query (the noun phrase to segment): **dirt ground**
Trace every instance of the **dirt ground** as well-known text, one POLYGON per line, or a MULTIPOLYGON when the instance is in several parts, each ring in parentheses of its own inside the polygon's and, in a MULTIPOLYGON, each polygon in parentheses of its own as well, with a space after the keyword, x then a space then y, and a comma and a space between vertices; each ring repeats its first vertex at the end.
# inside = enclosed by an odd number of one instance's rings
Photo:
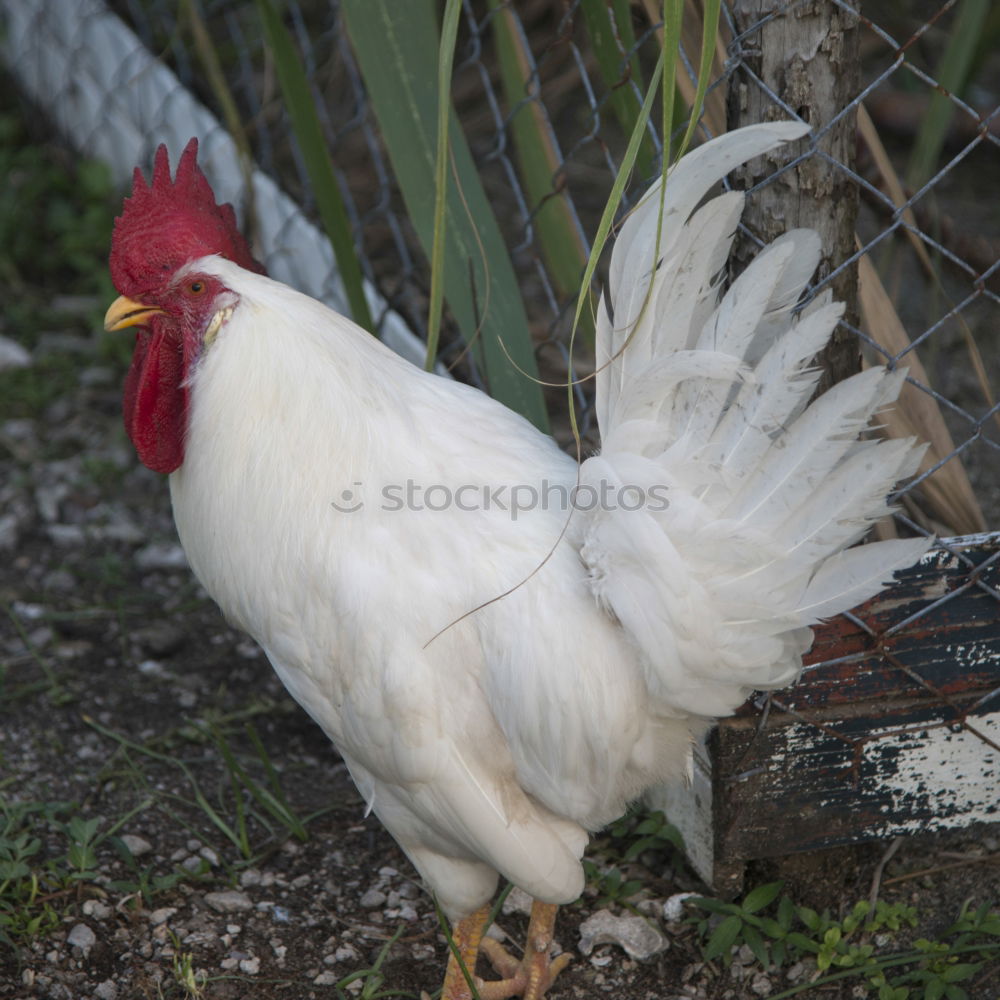
MULTIPOLYGON (((122 429, 119 408, 120 362, 106 360, 83 318, 97 303, 69 301, 63 328, 39 338, 30 362, 44 376, 52 357, 73 358, 73 378, 31 416, 23 403, 0 421, 0 652, 0 801, 9 831, 12 817, 49 802, 34 863, 43 876, 29 909, 51 914, 49 932, 12 949, 0 943, 0 997, 99 998, 103 1000, 197 996, 219 1000, 391 995, 378 990, 433 991, 439 984, 446 950, 432 902, 403 856, 362 804, 337 756, 311 721, 287 698, 258 649, 227 625, 190 575, 174 536, 165 481, 138 465, 122 429), (91 822, 92 856, 65 862, 71 818, 91 822), (378 965, 384 981, 366 975, 346 984, 344 978, 378 965), (282 797, 284 813, 266 795, 282 797)), ((588 956, 580 952, 580 925, 598 909, 630 912, 598 882, 559 918, 558 944, 576 956, 550 996, 560 998, 609 995, 629 1000, 682 997, 737 998, 773 995, 809 980, 809 967, 764 974, 745 948, 730 968, 703 960, 695 924, 664 920, 663 903, 677 893, 705 891, 674 854, 655 850, 623 864, 623 844, 598 840, 597 866, 613 863, 644 887, 631 901, 660 930, 669 946, 639 962, 615 944, 598 944, 588 956)), ((995 828, 905 841, 882 873, 881 898, 915 905, 924 935, 941 933, 966 901, 995 904, 1000 897, 1000 832, 995 828)), ((748 887, 780 877, 797 903, 840 913, 867 896, 886 845, 868 846, 752 867, 748 887)), ((1000 973, 985 968, 966 989, 975 1000, 1000 997, 1000 973)), ((800 994, 836 998, 870 995, 852 979, 800 994)), ((524 915, 510 911, 497 921, 518 946, 524 936, 524 915)))

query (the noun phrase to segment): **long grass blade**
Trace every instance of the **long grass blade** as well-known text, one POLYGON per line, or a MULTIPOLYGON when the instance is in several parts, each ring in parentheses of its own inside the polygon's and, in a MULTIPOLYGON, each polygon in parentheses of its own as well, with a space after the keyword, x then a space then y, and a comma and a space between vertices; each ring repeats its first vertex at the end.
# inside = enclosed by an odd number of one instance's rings
MULTIPOLYGON (((444 212, 444 260, 442 270, 445 300, 484 374, 490 393, 546 431, 548 423, 527 317, 505 243, 462 134, 449 107, 452 184, 448 184, 444 212)), ((373 111, 376 115, 409 215, 425 252, 431 257, 434 240, 436 149, 440 41, 434 5, 426 0, 344 0, 343 10, 373 111)))
POLYGON ((361 326, 370 331, 374 329, 364 290, 364 283, 354 246, 351 228, 308 81, 293 40, 271 0, 257 0, 258 11, 296 137, 326 233, 333 247, 340 276, 353 318, 361 326))
MULTIPOLYGON (((551 124, 538 98, 538 80, 532 75, 530 53, 522 25, 510 5, 499 0, 490 0, 500 73, 519 170, 541 253, 558 295, 564 299, 576 293, 588 256, 587 241, 567 195, 560 187, 562 160, 551 124)), ((581 325, 588 342, 593 342, 593 320, 586 311, 581 317, 581 325)))
MULTIPOLYGON (((603 80, 609 92, 609 102, 622 129, 626 135, 631 133, 642 104, 635 89, 627 84, 632 81, 642 90, 642 78, 638 58, 630 49, 629 41, 635 42, 631 31, 631 13, 619 3, 612 4, 605 0, 581 0, 581 8, 589 39, 603 80)), ((650 178, 655 168, 657 152, 648 133, 644 133, 636 153, 635 164, 642 178, 650 178)))
MULTIPOLYGON (((943 54, 935 73, 935 78, 943 89, 949 93, 960 94, 966 86, 984 24, 990 12, 990 0, 963 0, 943 54)), ((946 140, 956 106, 946 93, 936 91, 931 94, 930 105, 920 127, 906 174, 907 185, 914 190, 919 189, 933 174, 946 140)))
MULTIPOLYGON (((701 49, 697 83, 692 102, 688 125, 679 150, 676 155, 681 156, 687 151, 700 118, 712 72, 721 5, 721 0, 705 0, 702 30, 701 49)), ((675 83, 680 75, 680 59, 675 62, 679 70, 674 75, 675 83)))
POLYGON ((445 217, 448 181, 450 103, 446 98, 450 91, 454 52, 462 0, 447 0, 442 27, 438 64, 438 99, 436 137, 435 204, 431 261, 431 287, 427 330, 426 371, 433 370, 437 357, 444 296, 445 217))

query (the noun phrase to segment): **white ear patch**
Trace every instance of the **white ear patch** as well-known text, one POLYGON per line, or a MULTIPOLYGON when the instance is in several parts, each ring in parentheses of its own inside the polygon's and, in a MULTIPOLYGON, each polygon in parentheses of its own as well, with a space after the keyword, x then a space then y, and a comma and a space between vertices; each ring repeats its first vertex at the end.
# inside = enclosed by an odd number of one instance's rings
POLYGON ((234 310, 234 305, 229 305, 217 311, 213 316, 203 336, 202 351, 206 350, 210 347, 219 331, 232 315, 234 310))

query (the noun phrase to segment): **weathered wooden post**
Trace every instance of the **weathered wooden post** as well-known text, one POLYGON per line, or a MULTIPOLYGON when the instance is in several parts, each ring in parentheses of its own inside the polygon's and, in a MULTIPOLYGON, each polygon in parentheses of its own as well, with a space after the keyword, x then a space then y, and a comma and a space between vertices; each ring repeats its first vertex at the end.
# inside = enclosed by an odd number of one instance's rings
MULTIPOLYGON (((824 0, 790 3, 785 0, 733 0, 732 9, 740 51, 740 66, 731 78, 728 99, 728 128, 786 118, 791 111, 813 126, 819 148, 831 158, 813 156, 759 190, 749 200, 743 223, 766 243, 790 228, 805 227, 818 231, 823 249, 817 278, 821 282, 855 252, 855 232, 859 193, 856 183, 836 164, 853 165, 856 139, 856 109, 852 103, 860 90, 859 16, 843 5, 824 0)), ((820 390, 860 369, 860 353, 856 336, 840 327, 821 358, 826 374, 820 390)), ((845 320, 854 327, 858 322, 856 266, 841 271, 830 283, 836 299, 846 302, 845 320)), ((749 188, 790 158, 788 151, 777 151, 739 170, 740 185, 749 188)), ((750 239, 737 242, 737 261, 745 264, 757 249, 750 239)))

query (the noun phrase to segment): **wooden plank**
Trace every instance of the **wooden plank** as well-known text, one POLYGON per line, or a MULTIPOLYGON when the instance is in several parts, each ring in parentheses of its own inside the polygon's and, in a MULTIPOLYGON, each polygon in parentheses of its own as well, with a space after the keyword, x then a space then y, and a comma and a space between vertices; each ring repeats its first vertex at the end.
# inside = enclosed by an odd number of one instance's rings
POLYGON ((698 873, 719 892, 738 891, 743 861, 915 832, 1000 820, 1000 556, 1000 533, 942 540, 948 550, 934 552, 900 575, 896 584, 854 612, 868 630, 843 617, 820 626, 802 680, 795 688, 778 693, 765 718, 762 697, 749 701, 733 718, 721 720, 704 753, 696 753, 693 785, 650 793, 651 804, 665 810, 691 843, 691 860, 698 873))
POLYGON ((722 720, 712 739, 715 868, 731 868, 736 861, 859 842, 885 836, 1000 820, 1000 558, 1000 533, 945 540, 950 551, 935 551, 901 574, 896 585, 855 611, 867 630, 842 617, 819 628, 804 677, 795 688, 778 694, 765 718, 760 699, 743 707, 735 718, 722 720))
MULTIPOLYGON (((836 719, 836 729, 798 722, 770 726, 757 735, 749 726, 719 728, 713 748, 716 765, 715 802, 715 861, 767 857, 840 845, 904 833, 921 832, 1000 820, 1000 755, 968 728, 947 723, 938 707, 899 705, 894 709, 836 719), (727 776, 719 775, 720 767, 739 761, 742 771, 727 776)), ((969 720, 976 730, 1000 742, 1000 709, 970 713, 969 720)))
MULTIPOLYGON (((945 694, 976 690, 988 691, 1000 684, 1000 600, 994 595, 1000 592, 1000 533, 944 540, 950 551, 934 550, 914 566, 899 573, 897 583, 853 612, 871 631, 867 631, 843 616, 817 627, 814 646, 805 659, 806 668, 799 684, 777 696, 783 705, 802 712, 811 706, 860 703, 876 699, 919 697, 928 695, 928 687, 915 680, 914 674, 945 694), (876 637, 912 617, 914 621, 880 641, 876 637)), ((737 714, 752 717, 758 710, 749 701, 737 714)))

